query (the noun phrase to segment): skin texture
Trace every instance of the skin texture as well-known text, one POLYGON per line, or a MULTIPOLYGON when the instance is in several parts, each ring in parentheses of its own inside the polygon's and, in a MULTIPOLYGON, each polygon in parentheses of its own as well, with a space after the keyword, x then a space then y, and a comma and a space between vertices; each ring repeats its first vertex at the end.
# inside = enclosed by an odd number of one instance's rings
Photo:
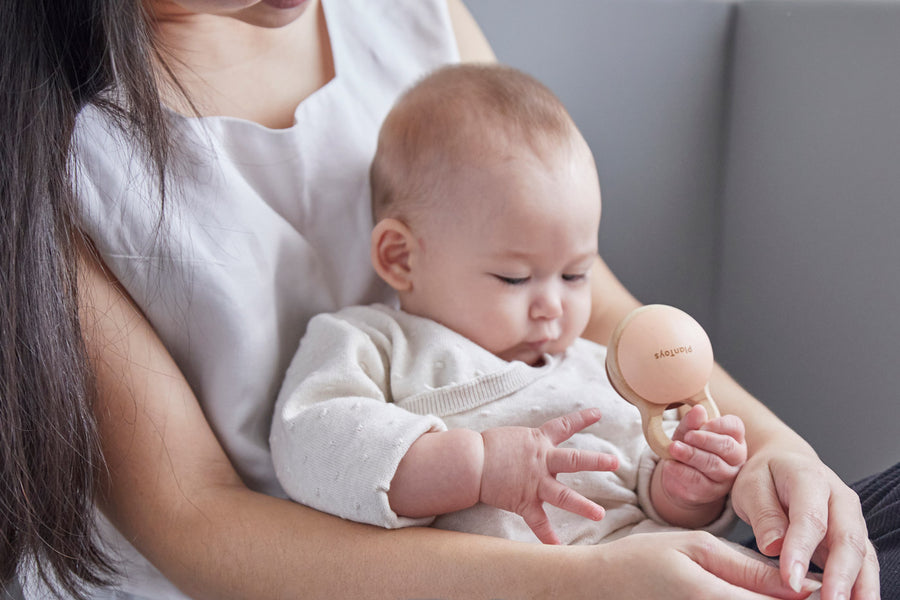
MULTIPOLYGON (((148 322, 89 247, 81 255, 82 322, 85 340, 95 366, 100 395, 95 411, 107 461, 100 506, 112 521, 167 577, 195 598, 353 597, 358 598, 435 597, 596 597, 598 589, 620 598, 800 598, 787 588, 787 565, 781 573, 720 545, 711 537, 700 532, 630 537, 602 547, 551 547, 417 528, 388 532, 326 516, 293 503, 255 493, 243 485, 209 427, 195 396, 148 322)), ((828 555, 823 598, 833 600, 841 593, 857 599, 878 597, 877 564, 868 545, 857 499, 800 439, 718 368, 713 375, 712 391, 724 411, 740 415, 746 425, 750 457, 735 482, 735 506, 767 547, 782 549, 788 565, 828 555)), ((161 15, 156 32, 174 60, 170 63, 202 114, 226 114, 273 127, 289 125, 295 105, 333 76, 328 41, 322 35, 321 14, 313 3, 295 20, 276 29, 255 28, 245 21, 206 14, 161 15)), ((591 277, 591 315, 585 335, 605 343, 616 323, 638 304, 601 260, 596 260, 591 277)), ((463 6, 453 0, 450 11, 464 59, 493 60, 492 52, 463 6)), ((174 93, 162 98, 171 107, 191 114, 174 93)))
MULTIPOLYGON (((157 35, 164 41, 163 50, 168 64, 190 97, 189 104, 173 84, 163 88, 163 101, 174 110, 189 116, 196 114, 232 116, 252 121, 273 129, 292 126, 296 105, 331 80, 335 73, 324 14, 317 0, 309 0, 294 10, 276 10, 262 3, 237 0, 221 2, 184 0, 179 3, 157 0, 146 0, 156 18, 157 35), (216 13, 195 12, 188 9, 195 4, 205 5, 216 4, 218 9, 216 13), (278 16, 272 26, 260 26, 252 16, 278 16)), ((164 71, 161 80, 171 83, 164 71)))

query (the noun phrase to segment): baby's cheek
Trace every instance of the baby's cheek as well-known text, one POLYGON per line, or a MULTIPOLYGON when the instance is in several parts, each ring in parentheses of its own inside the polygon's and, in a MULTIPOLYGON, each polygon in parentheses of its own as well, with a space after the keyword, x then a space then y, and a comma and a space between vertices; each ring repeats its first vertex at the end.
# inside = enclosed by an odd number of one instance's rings
POLYGON ((514 334, 514 330, 510 323, 501 316, 497 315, 489 315, 482 318, 473 319, 466 335, 470 339, 482 347, 495 354, 500 354, 516 345, 519 341, 514 334))
POLYGON ((583 333, 589 322, 591 313, 591 298, 589 290, 589 286, 585 286, 578 296, 568 317, 570 321, 569 327, 574 330, 573 339, 578 337, 583 333))

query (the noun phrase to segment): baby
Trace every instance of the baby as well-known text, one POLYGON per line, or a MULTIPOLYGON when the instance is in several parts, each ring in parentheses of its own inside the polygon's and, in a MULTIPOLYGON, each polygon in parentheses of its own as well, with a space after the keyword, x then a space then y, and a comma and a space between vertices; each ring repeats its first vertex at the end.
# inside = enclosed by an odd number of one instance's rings
POLYGON ((601 194, 591 151, 558 99, 535 79, 507 67, 460 65, 438 70, 405 93, 383 124, 371 173, 374 220, 370 254, 376 273, 398 292, 399 309, 382 305, 353 307, 314 318, 289 369, 276 406, 270 442, 277 472, 285 491, 298 502, 348 519, 388 527, 431 524, 444 528, 547 543, 595 543, 631 533, 677 526, 722 532, 732 521, 725 499, 747 453, 742 422, 734 415, 708 420, 702 407, 694 407, 672 431, 687 461, 659 460, 643 439, 639 412, 613 392, 604 370, 605 348, 581 338, 591 312, 591 270, 597 260, 601 194))

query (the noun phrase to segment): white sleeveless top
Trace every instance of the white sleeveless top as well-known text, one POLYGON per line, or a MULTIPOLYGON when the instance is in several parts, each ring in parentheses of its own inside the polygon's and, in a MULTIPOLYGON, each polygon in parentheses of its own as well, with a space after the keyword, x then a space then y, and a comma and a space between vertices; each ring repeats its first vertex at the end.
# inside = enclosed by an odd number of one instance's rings
MULTIPOLYGON (((369 261, 370 209, 368 171, 381 121, 400 92, 434 67, 459 60, 445 0, 322 0, 335 66, 335 78, 297 106, 294 126, 285 130, 271 130, 251 122, 226 117, 174 118, 183 140, 161 227, 153 174, 122 135, 109 127, 98 110, 88 108, 79 116, 76 137, 78 195, 83 207, 83 225, 107 264, 147 316, 187 378, 219 440, 248 487, 274 495, 284 495, 275 478, 267 442, 273 406, 286 369, 312 315, 354 304, 389 300, 392 293, 374 274, 369 261)), ((182 597, 145 562, 129 564, 122 591, 154 598, 182 597)), ((111 544, 129 556, 135 552, 120 537, 111 544)))

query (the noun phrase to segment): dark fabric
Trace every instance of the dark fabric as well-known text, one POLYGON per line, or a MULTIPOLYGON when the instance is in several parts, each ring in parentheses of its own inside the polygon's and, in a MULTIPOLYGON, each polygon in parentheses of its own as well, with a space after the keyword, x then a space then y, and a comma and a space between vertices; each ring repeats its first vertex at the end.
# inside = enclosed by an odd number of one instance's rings
POLYGON ((851 486, 859 495, 870 538, 876 549, 880 565, 881 593, 883 599, 900 599, 900 462, 882 472, 871 476, 851 486))

